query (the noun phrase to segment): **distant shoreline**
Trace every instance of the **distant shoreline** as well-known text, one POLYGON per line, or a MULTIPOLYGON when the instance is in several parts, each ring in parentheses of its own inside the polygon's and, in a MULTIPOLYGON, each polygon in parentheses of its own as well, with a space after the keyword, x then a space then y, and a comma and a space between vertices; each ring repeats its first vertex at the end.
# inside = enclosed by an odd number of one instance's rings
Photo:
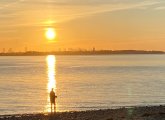
POLYGON ((32 51, 22 52, 16 52, 4 53, 0 53, 0 56, 40 56, 51 55, 49 54, 54 55, 123 55, 128 54, 126 55, 131 54, 129 55, 134 54, 165 54, 165 52, 163 51, 152 51, 136 50, 113 50, 115 51, 111 50, 99 50, 97 51, 61 51, 45 52, 32 51))

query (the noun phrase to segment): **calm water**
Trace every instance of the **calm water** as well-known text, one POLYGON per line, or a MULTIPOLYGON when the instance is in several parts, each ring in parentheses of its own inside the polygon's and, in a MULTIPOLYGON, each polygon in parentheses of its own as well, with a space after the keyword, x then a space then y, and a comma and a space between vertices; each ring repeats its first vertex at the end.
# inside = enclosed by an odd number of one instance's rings
POLYGON ((57 95, 57 110, 60 111, 76 110, 99 109, 111 108, 123 106, 150 105, 156 105, 165 103, 165 55, 114 55, 110 56, 40 56, 32 57, 34 56, 22 57, 0 57, 0 114, 28 113, 39 112, 45 112, 50 111, 49 102, 49 92, 52 87, 54 87, 57 95))

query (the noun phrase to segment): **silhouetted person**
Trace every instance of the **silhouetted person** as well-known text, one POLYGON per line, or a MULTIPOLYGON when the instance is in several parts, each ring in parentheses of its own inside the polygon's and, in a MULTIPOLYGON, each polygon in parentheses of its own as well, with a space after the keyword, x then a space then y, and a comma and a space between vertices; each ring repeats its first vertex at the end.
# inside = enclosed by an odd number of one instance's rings
POLYGON ((51 113, 52 111, 52 105, 54 105, 54 112, 56 112, 56 105, 55 98, 57 98, 57 95, 56 97, 54 90, 53 92, 53 87, 50 93, 50 97, 51 109, 51 113))

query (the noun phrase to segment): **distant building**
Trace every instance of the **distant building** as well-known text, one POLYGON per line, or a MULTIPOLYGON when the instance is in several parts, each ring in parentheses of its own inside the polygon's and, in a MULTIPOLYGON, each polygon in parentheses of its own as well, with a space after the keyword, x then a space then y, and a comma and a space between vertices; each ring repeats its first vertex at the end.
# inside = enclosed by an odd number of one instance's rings
POLYGON ((94 46, 92 51, 95 52, 95 48, 94 46))

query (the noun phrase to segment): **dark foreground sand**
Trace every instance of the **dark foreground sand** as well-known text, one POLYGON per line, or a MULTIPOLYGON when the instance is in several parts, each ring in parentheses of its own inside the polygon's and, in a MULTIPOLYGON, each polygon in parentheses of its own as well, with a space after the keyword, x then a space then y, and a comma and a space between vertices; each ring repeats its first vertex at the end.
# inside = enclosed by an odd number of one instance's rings
POLYGON ((165 106, 154 106, 150 107, 139 107, 125 108, 117 109, 99 110, 89 111, 71 112, 67 112, 57 113, 53 115, 49 114, 48 115, 44 114, 31 114, 13 115, 2 115, 0 116, 0 120, 165 120, 165 106))

